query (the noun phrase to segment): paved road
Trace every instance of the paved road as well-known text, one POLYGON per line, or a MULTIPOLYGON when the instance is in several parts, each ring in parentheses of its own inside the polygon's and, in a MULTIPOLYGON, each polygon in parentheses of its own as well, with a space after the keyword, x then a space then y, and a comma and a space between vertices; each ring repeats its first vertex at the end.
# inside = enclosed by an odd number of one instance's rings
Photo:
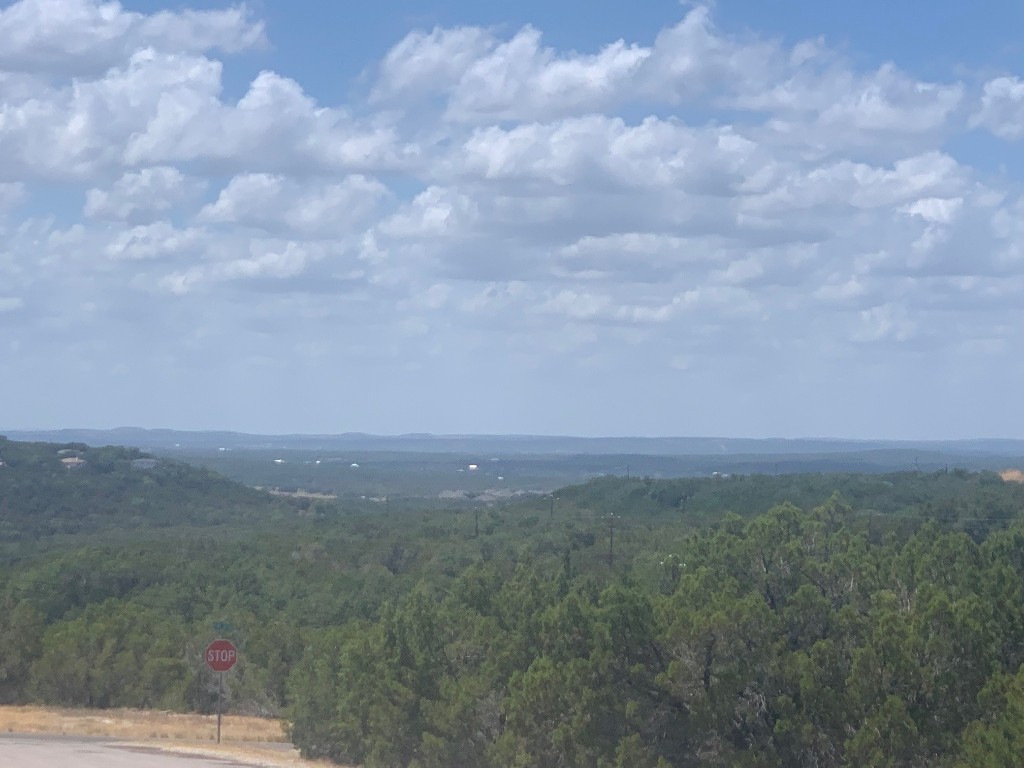
POLYGON ((225 768, 242 764, 224 760, 171 755, 154 751, 130 749, 105 740, 85 740, 56 737, 2 736, 0 740, 0 766, 15 768, 225 768))

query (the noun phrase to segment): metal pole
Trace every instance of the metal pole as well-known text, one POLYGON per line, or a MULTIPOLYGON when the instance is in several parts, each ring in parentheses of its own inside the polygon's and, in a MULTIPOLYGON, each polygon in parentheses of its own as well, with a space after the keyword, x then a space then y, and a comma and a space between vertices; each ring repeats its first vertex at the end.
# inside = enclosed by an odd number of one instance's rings
POLYGON ((218 694, 217 713, 217 744, 221 744, 222 703, 223 697, 223 683, 224 673, 220 671, 219 676, 218 694))
POLYGON ((614 526, 615 516, 612 512, 608 517, 609 525, 609 549, 608 558, 609 566, 613 568, 614 562, 614 526))

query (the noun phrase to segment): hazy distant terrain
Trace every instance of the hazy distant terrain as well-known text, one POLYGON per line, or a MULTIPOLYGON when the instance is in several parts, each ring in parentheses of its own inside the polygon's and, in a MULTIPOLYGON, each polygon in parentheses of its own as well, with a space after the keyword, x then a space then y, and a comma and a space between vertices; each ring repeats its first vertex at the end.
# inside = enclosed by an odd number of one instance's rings
POLYGON ((446 498, 470 497, 493 500, 524 492, 546 492, 601 476, 698 477, 720 474, 773 474, 851 472, 878 473, 909 470, 934 471, 954 468, 998 470, 1024 464, 1024 440, 922 441, 861 441, 821 439, 750 439, 690 437, 608 437, 598 438, 510 435, 412 435, 382 436, 353 433, 334 435, 259 435, 228 432, 193 432, 126 428, 111 430, 65 430, 46 432, 8 432, 11 439, 130 446, 210 468, 246 485, 334 494, 342 496, 446 498))
POLYGON ((92 445, 122 445, 148 449, 263 449, 361 451, 404 451, 434 453, 494 453, 683 456, 781 456, 793 454, 860 454, 877 451, 913 451, 958 456, 1024 457, 1024 440, 990 439, 935 441, 902 441, 807 438, 792 439, 772 438, 763 439, 706 437, 588 437, 521 435, 455 435, 409 434, 389 436, 359 433, 266 435, 221 431, 185 431, 128 427, 108 430, 74 429, 1 432, 11 439, 59 442, 82 442, 92 445))

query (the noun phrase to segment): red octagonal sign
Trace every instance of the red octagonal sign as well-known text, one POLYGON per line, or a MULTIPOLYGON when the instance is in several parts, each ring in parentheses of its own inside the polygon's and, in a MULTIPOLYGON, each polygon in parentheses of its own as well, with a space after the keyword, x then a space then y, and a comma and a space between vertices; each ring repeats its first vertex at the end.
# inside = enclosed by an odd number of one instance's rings
POLYGON ((235 647, 230 641, 223 639, 218 639, 209 644, 205 653, 205 663, 213 670, 219 672, 224 672, 230 670, 235 664, 237 660, 237 652, 235 647))

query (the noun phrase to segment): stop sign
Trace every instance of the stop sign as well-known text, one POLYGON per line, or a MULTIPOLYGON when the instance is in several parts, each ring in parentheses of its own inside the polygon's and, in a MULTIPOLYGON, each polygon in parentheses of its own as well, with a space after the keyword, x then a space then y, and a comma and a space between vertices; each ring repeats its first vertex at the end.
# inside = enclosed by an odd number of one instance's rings
POLYGON ((233 667, 237 660, 237 652, 235 647, 230 641, 223 639, 218 639, 209 644, 205 653, 205 663, 213 670, 219 672, 227 671, 233 667))

